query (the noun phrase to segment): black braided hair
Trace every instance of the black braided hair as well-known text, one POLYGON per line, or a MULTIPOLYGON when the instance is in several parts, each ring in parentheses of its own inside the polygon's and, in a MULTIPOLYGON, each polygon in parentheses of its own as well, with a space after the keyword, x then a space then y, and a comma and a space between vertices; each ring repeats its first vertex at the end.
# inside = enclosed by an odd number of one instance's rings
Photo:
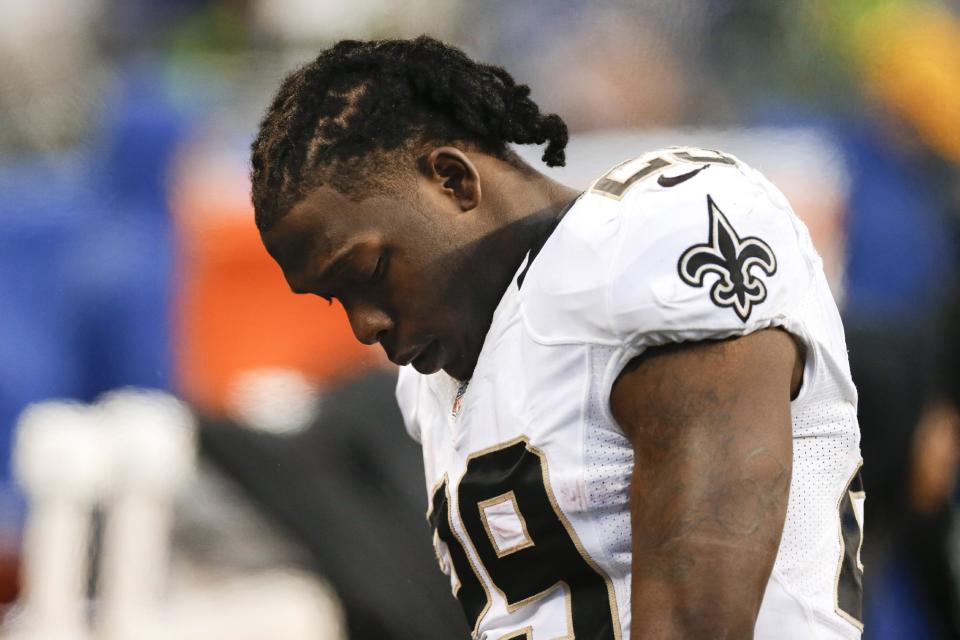
POLYGON ((413 40, 340 41, 285 79, 269 107, 252 148, 252 196, 259 230, 266 231, 312 189, 324 183, 355 199, 392 186, 383 169, 389 152, 404 151, 415 154, 426 143, 463 143, 524 168, 522 161, 509 149, 507 143, 547 144, 542 158, 548 166, 564 165, 568 135, 566 125, 557 114, 544 115, 529 97, 530 87, 516 83, 504 68, 474 62, 460 50, 423 35, 413 40))

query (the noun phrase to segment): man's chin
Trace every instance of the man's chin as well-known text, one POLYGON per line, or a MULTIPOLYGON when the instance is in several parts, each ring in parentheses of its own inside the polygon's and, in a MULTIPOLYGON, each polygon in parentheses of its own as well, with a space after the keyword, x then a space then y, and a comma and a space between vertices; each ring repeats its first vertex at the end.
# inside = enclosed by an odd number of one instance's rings
POLYGON ((412 364, 413 368, 419 373, 425 375, 429 375, 435 373, 442 368, 439 366, 421 366, 416 364, 412 364))
POLYGON ((411 362, 412 366, 420 373, 426 375, 432 374, 438 371, 443 367, 444 361, 444 352, 438 341, 433 341, 411 362))

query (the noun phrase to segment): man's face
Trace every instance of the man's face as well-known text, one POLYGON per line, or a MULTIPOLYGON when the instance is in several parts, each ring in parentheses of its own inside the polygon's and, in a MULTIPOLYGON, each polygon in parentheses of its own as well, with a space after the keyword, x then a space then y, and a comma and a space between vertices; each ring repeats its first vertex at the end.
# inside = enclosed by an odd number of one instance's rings
POLYGON ((357 339, 366 344, 380 343, 391 361, 401 365, 411 363, 420 373, 432 373, 442 368, 458 379, 471 376, 497 297, 484 293, 485 260, 478 256, 484 252, 484 239, 492 234, 487 222, 474 210, 465 212, 446 191, 423 179, 401 198, 373 196, 361 201, 352 200, 327 185, 313 191, 261 237, 268 251, 280 266, 292 291, 337 299, 344 306, 357 339))

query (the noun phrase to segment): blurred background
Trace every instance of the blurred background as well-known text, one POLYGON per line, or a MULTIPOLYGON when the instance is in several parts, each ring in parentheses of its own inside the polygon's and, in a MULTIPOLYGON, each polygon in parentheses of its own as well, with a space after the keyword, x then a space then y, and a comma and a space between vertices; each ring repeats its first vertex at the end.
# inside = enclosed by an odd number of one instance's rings
MULTIPOLYGON (((174 504, 169 584, 187 585, 278 570, 312 576, 350 638, 466 638, 462 616, 432 555, 419 448, 406 436, 392 396, 396 372, 378 351, 355 343, 341 307, 292 295, 259 243, 249 202, 248 147, 267 102, 283 75, 338 39, 435 35, 529 83, 542 109, 562 115, 572 130, 567 167, 550 172, 579 188, 617 162, 661 145, 690 144, 731 151, 778 183, 810 228, 843 311, 860 408, 867 491, 865 638, 960 638, 960 539, 956 523, 956 479, 960 453, 960 305, 958 299, 960 196, 960 4, 954 1, 894 0, 632 0, 352 0, 0 0, 0 603, 8 625, 18 616, 28 492, 16 479, 11 461, 18 417, 29 404, 57 397, 91 402, 112 389, 134 387, 165 391, 186 402, 196 419, 197 469, 174 504)), ((538 149, 520 149, 540 169, 538 149)))

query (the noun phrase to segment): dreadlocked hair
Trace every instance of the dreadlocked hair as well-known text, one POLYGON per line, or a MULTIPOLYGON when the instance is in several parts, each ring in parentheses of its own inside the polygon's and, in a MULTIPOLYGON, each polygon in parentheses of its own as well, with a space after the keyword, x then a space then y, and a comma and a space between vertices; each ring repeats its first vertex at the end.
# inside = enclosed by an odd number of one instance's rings
POLYGON ((427 143, 462 143, 523 168, 527 167, 508 147, 508 143, 547 145, 542 157, 547 166, 564 165, 568 128, 557 114, 543 114, 531 99, 529 86, 518 83, 501 67, 476 63, 458 49, 425 35, 413 40, 341 41, 284 79, 261 124, 258 136, 252 144, 252 194, 257 226, 265 232, 314 188, 326 184, 356 200, 394 186, 384 169, 388 153, 417 153, 427 143))

